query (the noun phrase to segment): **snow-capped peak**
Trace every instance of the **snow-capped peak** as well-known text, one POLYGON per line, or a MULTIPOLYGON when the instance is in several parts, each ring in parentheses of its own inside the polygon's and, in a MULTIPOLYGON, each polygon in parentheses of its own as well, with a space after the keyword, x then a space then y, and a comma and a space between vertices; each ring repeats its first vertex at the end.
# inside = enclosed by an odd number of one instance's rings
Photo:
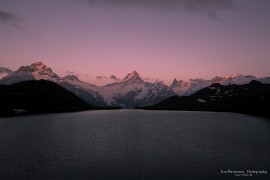
POLYGON ((131 80, 132 79, 136 79, 142 81, 143 81, 137 71, 133 71, 133 72, 128 74, 123 80, 124 81, 131 80))
POLYGON ((211 85, 211 84, 218 83, 222 85, 226 85, 235 84, 239 85, 246 84, 250 83, 252 80, 259 80, 256 77, 248 75, 243 75, 239 73, 233 75, 222 77, 217 76, 209 80, 199 79, 190 79, 189 82, 180 81, 174 80, 171 86, 171 89, 175 92, 180 95, 189 95, 201 89, 211 85))
POLYGON ((39 61, 40 62, 35 62, 30 65, 30 69, 31 68, 35 71, 40 72, 42 72, 45 73, 43 72, 52 73, 52 69, 51 68, 46 66, 43 62, 39 61))
POLYGON ((22 66, 14 73, 19 74, 26 74, 34 76, 35 79, 42 79, 51 80, 57 78, 59 78, 59 76, 54 73, 51 68, 46 66, 43 62, 40 61, 32 63, 30 66, 22 66))
POLYGON ((211 82, 211 84, 218 83, 223 84, 225 78, 224 78, 217 76, 215 77, 210 80, 211 82))
MULTIPOLYGON (((247 75, 243 75, 239 73, 237 73, 237 74, 225 77, 225 82, 227 81, 229 85, 230 84, 239 84, 237 85, 247 84, 251 82, 253 80, 257 80, 257 78, 253 76, 247 75)), ((223 83, 225 84, 227 83, 223 83)))
POLYGON ((39 74, 42 73, 47 72, 52 73, 52 72, 51 68, 47 67, 43 62, 35 62, 33 63, 29 66, 24 66, 20 67, 17 71, 30 72, 38 72, 39 74))

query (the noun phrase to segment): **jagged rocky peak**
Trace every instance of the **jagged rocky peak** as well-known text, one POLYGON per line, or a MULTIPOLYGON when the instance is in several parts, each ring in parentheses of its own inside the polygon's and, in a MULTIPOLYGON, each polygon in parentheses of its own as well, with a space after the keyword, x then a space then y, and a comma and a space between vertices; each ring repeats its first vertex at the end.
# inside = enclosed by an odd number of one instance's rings
POLYGON ((177 85, 179 83, 177 79, 176 78, 174 79, 172 84, 176 83, 177 85))
POLYGON ((180 86, 180 85, 179 81, 175 78, 172 83, 170 87, 171 89, 172 87, 172 89, 180 86))
POLYGON ((68 75, 63 78, 65 79, 75 81, 80 81, 78 77, 74 75, 68 75))
POLYGON ((124 81, 130 80, 134 80, 143 81, 140 76, 138 72, 134 70, 133 72, 128 74, 123 80, 124 81))
POLYGON ((32 63, 30 67, 35 71, 47 71, 52 72, 52 69, 51 68, 46 66, 43 62, 39 61, 32 63))
POLYGON ((31 72, 42 72, 46 71, 52 73, 52 69, 46 66, 43 62, 39 61, 33 63, 29 66, 22 66, 16 71, 31 72))
POLYGON ((59 76, 54 73, 50 67, 46 66, 43 62, 39 61, 33 63, 29 66, 22 66, 14 73, 17 74, 31 74, 36 77, 34 78, 36 79, 44 79, 59 78, 59 76))
POLYGON ((170 87, 171 89, 178 88, 183 88, 188 86, 188 82, 187 82, 183 80, 179 80, 179 81, 176 79, 175 78, 170 87))

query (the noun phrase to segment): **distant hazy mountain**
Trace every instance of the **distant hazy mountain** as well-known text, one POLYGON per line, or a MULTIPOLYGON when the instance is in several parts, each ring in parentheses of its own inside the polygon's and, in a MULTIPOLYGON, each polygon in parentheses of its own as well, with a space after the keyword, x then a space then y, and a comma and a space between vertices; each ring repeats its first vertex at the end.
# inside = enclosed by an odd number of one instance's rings
POLYGON ((13 71, 9 69, 4 67, 0 67, 0 79, 2 79, 4 77, 9 75, 13 73, 13 71))
POLYGON ((0 116, 9 115, 14 115, 17 113, 22 112, 30 114, 33 113, 39 113, 62 112, 75 111, 93 109, 97 109, 97 107, 92 106, 88 104, 79 98, 75 95, 59 85, 52 82, 43 80, 35 81, 25 81, 17 83, 10 85, 0 85, 0 116))
POLYGON ((260 82, 266 84, 270 84, 270 77, 263 77, 259 79, 260 82))
POLYGON ((153 106, 147 107, 144 109, 173 110, 180 110, 203 111, 218 111, 237 112, 254 115, 266 116, 270 117, 269 107, 270 105, 270 84, 263 84, 258 81, 253 80, 249 84, 241 85, 230 85, 224 86, 217 83, 210 86, 202 89, 197 92, 193 95, 180 97, 176 96, 171 97, 153 106))
POLYGON ((86 82, 91 84, 95 84, 97 86, 104 86, 104 85, 112 83, 121 81, 122 80, 114 75, 107 76, 103 75, 95 76, 87 74, 77 72, 69 71, 65 71, 65 74, 68 75, 73 75, 78 77, 81 81, 86 82))
POLYGON ((108 77, 106 76, 96 76, 95 83, 99 85, 103 86, 107 84, 113 83, 121 81, 122 80, 114 75, 112 75, 108 77))

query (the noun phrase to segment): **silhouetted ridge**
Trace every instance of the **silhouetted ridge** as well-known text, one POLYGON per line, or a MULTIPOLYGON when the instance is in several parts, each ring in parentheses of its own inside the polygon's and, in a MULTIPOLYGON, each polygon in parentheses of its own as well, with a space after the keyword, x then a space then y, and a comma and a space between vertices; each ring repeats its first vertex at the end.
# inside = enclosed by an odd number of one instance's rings
POLYGON ((209 86, 210 87, 215 87, 215 88, 219 87, 223 87, 223 85, 219 83, 215 83, 209 86))
POLYGON ((261 82, 254 80, 252 80, 249 84, 249 85, 256 86, 261 86, 263 84, 261 82))

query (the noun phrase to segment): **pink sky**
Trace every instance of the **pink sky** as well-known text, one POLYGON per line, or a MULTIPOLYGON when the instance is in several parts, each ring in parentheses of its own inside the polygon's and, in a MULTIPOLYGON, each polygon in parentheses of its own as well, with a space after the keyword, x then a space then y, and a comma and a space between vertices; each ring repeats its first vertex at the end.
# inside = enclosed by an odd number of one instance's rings
MULTIPOLYGON (((231 1, 233 8, 206 7, 218 14, 218 18, 209 18, 206 11, 191 12, 180 9, 166 10, 161 9, 157 11, 153 8, 135 6, 134 4, 127 5, 111 5, 92 6, 86 3, 69 0, 50 1, 18 0, 11 1, 3 0, 0 10, 18 16, 21 20, 10 19, 6 21, 0 20, 0 66, 7 67, 15 70, 22 65, 28 65, 37 60, 42 61, 49 66, 57 73, 63 75, 65 71, 73 71, 92 76, 103 75, 108 76, 112 74, 122 78, 131 71, 136 70, 144 77, 158 78, 169 85, 174 78, 186 80, 193 78, 202 78, 209 79, 215 76, 224 76, 239 73, 260 76, 269 76, 270 70, 270 20, 269 1, 258 0, 258 1, 247 0, 231 1), (21 29, 15 27, 11 24, 19 25, 21 29)), ((158 3, 154 7, 160 8, 158 3)))

